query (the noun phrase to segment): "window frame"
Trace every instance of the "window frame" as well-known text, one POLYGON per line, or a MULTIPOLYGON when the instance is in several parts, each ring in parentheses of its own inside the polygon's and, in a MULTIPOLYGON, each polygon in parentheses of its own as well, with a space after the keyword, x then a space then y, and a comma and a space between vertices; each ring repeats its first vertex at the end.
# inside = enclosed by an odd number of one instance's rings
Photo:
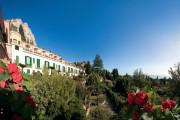
POLYGON ((27 67, 32 67, 32 58, 30 56, 25 56, 25 63, 27 67), (29 58, 29 61, 28 61, 28 58, 29 58), (30 62, 28 63, 28 62, 30 62))
POLYGON ((15 45, 15 50, 19 51, 19 46, 17 45, 15 45))
POLYGON ((37 58, 36 60, 37 64, 36 67, 39 68, 40 68, 41 64, 40 60, 41 62, 41 60, 37 58))

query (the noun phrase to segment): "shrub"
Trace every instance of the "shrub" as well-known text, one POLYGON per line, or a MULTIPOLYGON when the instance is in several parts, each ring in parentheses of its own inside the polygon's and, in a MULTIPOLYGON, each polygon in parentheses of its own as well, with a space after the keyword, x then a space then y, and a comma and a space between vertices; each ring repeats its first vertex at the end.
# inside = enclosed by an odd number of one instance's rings
POLYGON ((135 92, 133 91, 129 92, 128 97, 128 106, 129 112, 128 110, 129 115, 126 115, 133 118, 133 120, 145 119, 145 120, 147 119, 168 120, 177 120, 175 119, 179 116, 177 110, 180 108, 177 108, 176 100, 166 100, 161 102, 161 104, 157 104, 154 100, 155 96, 156 97, 152 90, 147 92, 143 90, 139 89, 135 92))
POLYGON ((95 107, 95 108, 91 110, 89 118, 89 120, 109 120, 112 114, 111 111, 106 108, 101 106, 99 106, 95 107))
POLYGON ((25 86, 22 86, 23 78, 21 72, 16 64, 14 63, 9 64, 8 67, 2 62, 0 62, 0 110, 1 116, 0 114, 0 119, 5 120, 30 120, 35 119, 35 110, 37 106, 37 105, 32 98, 25 86))
POLYGON ((38 79, 40 80, 35 80, 33 79, 34 82, 33 89, 31 89, 31 92, 34 97, 37 101, 39 105, 38 113, 39 117, 39 119, 43 119, 41 120, 47 119, 51 120, 55 119, 71 120, 73 116, 74 117, 75 114, 79 116, 79 120, 83 119, 85 117, 81 114, 83 113, 82 102, 80 105, 80 101, 77 99, 76 94, 76 87, 74 81, 70 80, 69 78, 65 77, 62 76, 57 73, 54 73, 50 76, 46 75, 48 74, 44 74, 38 79), (77 109, 75 111, 75 108, 79 108, 77 109))

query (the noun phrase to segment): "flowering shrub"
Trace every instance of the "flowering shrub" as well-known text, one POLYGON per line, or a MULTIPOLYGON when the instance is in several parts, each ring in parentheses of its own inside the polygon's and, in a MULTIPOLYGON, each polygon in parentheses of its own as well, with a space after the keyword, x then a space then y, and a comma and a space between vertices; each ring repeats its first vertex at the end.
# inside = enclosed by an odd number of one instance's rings
POLYGON ((145 91, 138 89, 136 93, 133 91, 131 91, 128 95, 128 107, 131 108, 132 106, 136 108, 133 109, 136 109, 134 113, 133 114, 133 120, 138 120, 139 118, 139 112, 143 110, 144 111, 151 112, 153 110, 153 106, 154 106, 151 100, 150 100, 148 95, 145 91))
POLYGON ((149 118, 147 119, 169 120, 174 120, 179 119, 179 114, 178 112, 179 108, 177 108, 176 101, 174 100, 166 100, 161 102, 161 105, 157 104, 153 101, 154 98, 152 97, 156 97, 153 93, 153 95, 149 93, 152 93, 152 89, 148 94, 147 92, 140 89, 139 88, 136 92, 132 91, 131 90, 128 94, 128 105, 129 113, 130 113, 133 120, 145 119, 149 118))
POLYGON ((21 72, 18 67, 15 63, 12 63, 7 66, 4 63, 0 62, 0 115, 0 119, 7 120, 30 120, 34 118, 36 118, 32 116, 35 115, 35 112, 34 112, 37 106, 37 104, 36 104, 28 91, 25 86, 22 86, 23 78, 21 72))
POLYGON ((162 110, 168 110, 174 108, 176 104, 176 101, 174 100, 166 100, 162 102, 161 107, 162 110))

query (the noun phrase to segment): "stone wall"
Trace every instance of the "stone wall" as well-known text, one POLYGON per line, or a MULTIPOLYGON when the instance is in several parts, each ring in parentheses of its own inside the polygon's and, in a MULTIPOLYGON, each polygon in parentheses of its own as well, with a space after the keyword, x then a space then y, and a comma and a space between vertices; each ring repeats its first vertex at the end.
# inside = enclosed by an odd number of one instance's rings
POLYGON ((5 45, 7 38, 6 40, 6 36, 4 28, 4 23, 2 18, 0 18, 0 60, 2 60, 6 63, 10 62, 9 61, 7 52, 6 47, 6 45, 5 45))

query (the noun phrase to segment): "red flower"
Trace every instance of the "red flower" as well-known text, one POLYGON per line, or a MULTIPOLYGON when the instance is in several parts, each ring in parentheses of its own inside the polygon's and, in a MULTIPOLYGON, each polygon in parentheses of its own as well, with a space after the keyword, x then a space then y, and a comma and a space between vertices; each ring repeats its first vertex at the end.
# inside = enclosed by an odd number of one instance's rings
POLYGON ((145 111, 149 111, 152 112, 153 110, 154 103, 153 105, 153 103, 149 103, 144 105, 144 109, 145 111))
POLYGON ((134 104, 134 101, 135 95, 133 91, 131 91, 128 95, 128 105, 130 106, 134 104))
POLYGON ((161 105, 162 110, 165 110, 170 109, 176 105, 176 101, 174 100, 166 100, 162 102, 161 105))
POLYGON ((12 118, 12 120, 23 120, 22 117, 16 114, 14 114, 12 118))
POLYGON ((171 107, 171 102, 169 100, 165 100, 167 101, 164 101, 161 103, 163 110, 170 109, 171 107))
POLYGON ((0 88, 4 88, 7 87, 7 82, 5 81, 0 81, 0 88))
POLYGON ((148 97, 147 93, 141 90, 140 89, 136 96, 135 101, 136 104, 140 106, 143 106, 145 103, 148 97))
POLYGON ((11 76, 13 80, 13 82, 18 83, 22 82, 23 78, 21 72, 20 73, 19 68, 16 72, 11 74, 11 76))
POLYGON ((13 80, 13 82, 18 83, 22 82, 23 78, 21 73, 16 63, 12 63, 8 65, 8 70, 11 75, 11 76, 13 80))
POLYGON ((25 101, 29 104, 34 108, 36 108, 36 104, 31 96, 27 96, 25 101))
POLYGON ((18 91, 24 91, 24 88, 18 85, 19 84, 14 84, 14 89, 18 91))
POLYGON ((8 65, 8 70, 10 74, 17 72, 18 68, 18 67, 16 63, 12 63, 8 65))
POLYGON ((139 119, 138 112, 134 112, 133 115, 133 120, 138 120, 139 119))
POLYGON ((3 67, 0 66, 0 74, 4 72, 5 71, 3 67))
POLYGON ((177 106, 176 105, 176 101, 174 100, 170 100, 172 108, 173 107, 177 106))

